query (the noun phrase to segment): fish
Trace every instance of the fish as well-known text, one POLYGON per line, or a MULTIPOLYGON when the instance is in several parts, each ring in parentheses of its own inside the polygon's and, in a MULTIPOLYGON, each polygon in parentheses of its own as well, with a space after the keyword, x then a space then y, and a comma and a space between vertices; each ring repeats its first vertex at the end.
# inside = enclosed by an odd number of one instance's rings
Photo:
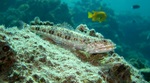
POLYGON ((44 38, 47 38, 51 40, 57 44, 64 45, 66 47, 70 48, 70 47, 76 50, 77 50, 83 51, 90 54, 101 53, 106 53, 114 50, 116 46, 115 45, 111 40, 107 39, 101 38, 90 36, 89 35, 80 33, 74 30, 72 30, 65 28, 55 25, 51 26, 53 25, 40 25, 42 24, 38 25, 34 24, 29 26, 31 28, 29 28, 30 30, 38 35, 40 35, 44 38))
POLYGON ((94 21, 97 21, 101 23, 102 22, 106 20, 107 16, 105 12, 103 11, 94 11, 92 12, 88 12, 88 18, 91 18, 93 22, 94 21))
POLYGON ((140 7, 140 5, 136 5, 138 4, 134 5, 131 7, 134 9, 139 9, 140 7))

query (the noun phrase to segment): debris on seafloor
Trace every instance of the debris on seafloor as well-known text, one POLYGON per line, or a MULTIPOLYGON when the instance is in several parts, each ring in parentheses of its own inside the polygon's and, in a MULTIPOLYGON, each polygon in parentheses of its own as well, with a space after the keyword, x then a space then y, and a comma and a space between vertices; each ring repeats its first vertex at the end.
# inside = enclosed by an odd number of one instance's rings
MULTIPOLYGON (((82 24, 77 27, 76 31, 69 30, 62 27, 59 27, 50 22, 46 22, 38 21, 36 25, 35 21, 30 24, 32 25, 27 25, 21 30, 17 29, 17 27, 5 28, 4 26, 0 26, 1 31, 0 29, 1 42, 3 38, 4 40, 3 34, 6 38, 5 41, 8 44, 2 43, 0 49, 5 45, 9 46, 10 48, 9 52, 11 52, 12 62, 13 65, 9 66, 8 72, 4 73, 3 77, 0 78, 0 82, 5 83, 3 82, 14 83, 148 83, 143 78, 139 71, 132 66, 128 63, 123 58, 113 51, 115 48, 115 44, 110 40, 105 38, 99 33, 95 32, 95 30, 90 30, 86 25, 82 24), (71 50, 61 47, 63 45, 67 45, 69 49, 71 45, 76 50, 71 50), (96 48, 95 43, 99 43, 98 50, 96 48), (84 48, 78 48, 80 43, 84 48), (45 38, 49 38, 49 41, 45 40, 45 38), (57 45, 61 42, 61 46, 57 45), (89 43, 94 42, 94 45, 92 44, 89 43), (90 56, 86 57, 88 53, 90 56), (85 41, 86 38, 90 39, 85 41), (65 36, 69 34, 71 36, 65 36), (50 39, 56 37, 56 39, 50 39), (86 49, 85 47, 91 47, 86 49), (67 31, 66 33, 62 31, 67 31), (107 45, 112 45, 108 47, 107 45), (96 49, 98 51, 93 51, 96 49), (82 39, 75 39, 80 38, 82 39), (89 46, 92 45, 92 47, 89 46), (102 48, 99 47, 102 46, 102 48), (105 50, 106 51, 100 51, 105 50)), ((2 60, 0 56, 0 67, 2 68, 3 62, 3 58, 2 60)), ((11 56, 5 56, 5 58, 9 58, 11 56)), ((4 71, 1 69, 0 73, 4 71)))

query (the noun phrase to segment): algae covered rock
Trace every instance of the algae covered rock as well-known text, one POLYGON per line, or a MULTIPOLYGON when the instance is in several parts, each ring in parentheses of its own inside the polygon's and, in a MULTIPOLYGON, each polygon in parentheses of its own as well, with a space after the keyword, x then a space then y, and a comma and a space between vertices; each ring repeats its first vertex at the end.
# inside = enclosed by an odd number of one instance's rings
MULTIPOLYGON (((3 73, 3 78, 0 78, 1 83, 2 82, 17 83, 147 83, 139 72, 140 71, 136 69, 124 60, 124 58, 120 56, 116 53, 113 50, 101 53, 89 53, 91 54, 86 53, 86 51, 78 49, 78 50, 67 49, 66 46, 64 48, 63 45, 64 44, 58 45, 60 41, 56 43, 48 38, 49 35, 45 36, 47 34, 42 35, 38 34, 31 30, 34 26, 39 27, 39 24, 31 23, 34 25, 30 25, 26 24, 23 29, 20 30, 16 28, 18 27, 7 28, 7 30, 3 25, 3 30, 0 31, 1 37, 1 41, 5 39, 6 43, 2 42, 1 44, 0 42, 1 50, 5 45, 10 47, 10 50, 7 52, 11 52, 14 54, 10 56, 16 57, 15 58, 15 63, 14 61, 12 66, 6 66, 10 68, 9 69, 7 73, 3 73)), ((40 28, 41 32, 45 32, 44 28, 46 28, 53 26, 55 27, 54 30, 58 30, 56 28, 64 28, 59 26, 46 24, 43 21, 42 24, 43 29, 40 28)), ((79 32, 75 32, 72 30, 67 30, 69 33, 69 31, 78 35, 79 36, 85 35, 87 33, 79 32)), ((99 36, 91 35, 94 37, 88 37, 91 38, 100 38, 104 39, 104 38, 99 32, 99 36)), ((60 36, 60 34, 57 34, 58 38, 60 37, 65 38, 65 36, 60 36)), ((0 56, 0 61, 6 60, 2 59, 3 55, 1 58, 0 56)), ((4 55, 6 59, 10 57, 4 55)), ((38 28, 33 28, 37 30, 40 29, 38 28)), ((0 51, 5 54, 2 50, 0 51)), ((90 36, 88 33, 86 35, 90 36)), ((52 33, 53 31, 49 32, 52 33)), ((1 65, 0 67, 3 68, 1 65)), ((108 44, 103 44, 106 45, 108 44)))

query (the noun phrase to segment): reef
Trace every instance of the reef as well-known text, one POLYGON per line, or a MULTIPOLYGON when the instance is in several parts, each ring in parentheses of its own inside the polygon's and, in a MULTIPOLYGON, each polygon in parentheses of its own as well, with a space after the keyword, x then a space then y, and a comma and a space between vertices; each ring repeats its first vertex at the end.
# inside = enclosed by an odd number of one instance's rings
POLYGON ((61 2, 61 0, 13 0, 15 1, 7 0, 3 0, 1 1, 0 2, 0 13, 1 17, 0 20, 0 24, 4 24, 7 27, 14 26, 18 26, 19 28, 22 24, 22 22, 24 22, 29 23, 35 16, 39 16, 42 20, 50 20, 56 23, 68 22, 69 24, 73 25, 72 19, 70 18, 72 18, 68 7, 67 4, 61 2), (61 16, 60 14, 61 12, 61 16))
MULTIPOLYGON (((127 62, 124 58, 119 55, 113 50, 108 51, 101 53, 95 53, 89 54, 79 49, 73 50, 67 49, 70 47, 63 47, 63 44, 59 45, 58 45, 60 41, 58 43, 54 43, 50 40, 48 40, 44 36, 46 35, 41 35, 34 32, 33 29, 37 29, 38 31, 38 28, 34 28, 33 25, 37 27, 39 27, 46 28, 50 26, 55 26, 56 29, 59 26, 57 26, 51 22, 43 22, 38 20, 36 21, 30 23, 32 24, 24 24, 24 28, 20 30, 16 27, 7 28, 1 24, 0 29, 0 49, 1 47, 0 53, 1 51, 0 58, 0 82, 2 83, 6 82, 11 83, 149 83, 145 81, 140 73, 140 71, 135 68, 127 62)), ((78 33, 81 36, 86 34, 88 36, 92 36, 89 38, 98 38, 105 39, 103 35, 97 32, 93 29, 90 30, 85 24, 80 24, 74 31, 69 29, 66 31, 76 34, 78 33)), ((60 36, 60 33, 59 36, 63 38, 65 36, 60 36)), ((41 31, 46 32, 44 29, 41 31)), ((65 27, 60 26, 59 27, 63 28, 65 27)), ((106 39, 107 40, 102 42, 104 42, 109 41, 106 39)))

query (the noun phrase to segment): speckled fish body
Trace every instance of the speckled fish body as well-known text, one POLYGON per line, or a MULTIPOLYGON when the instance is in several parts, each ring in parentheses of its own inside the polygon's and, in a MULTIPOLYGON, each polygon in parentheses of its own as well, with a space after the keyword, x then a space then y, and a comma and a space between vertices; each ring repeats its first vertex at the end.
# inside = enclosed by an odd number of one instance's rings
POLYGON ((111 40, 107 39, 94 37, 84 34, 71 30, 69 30, 69 29, 57 26, 40 25, 30 25, 30 30, 36 33, 37 34, 44 36, 46 38, 48 38, 52 40, 56 43, 60 43, 66 46, 68 46, 76 49, 77 50, 81 50, 91 54, 96 53, 103 53, 111 51, 115 49, 115 45, 111 40))

